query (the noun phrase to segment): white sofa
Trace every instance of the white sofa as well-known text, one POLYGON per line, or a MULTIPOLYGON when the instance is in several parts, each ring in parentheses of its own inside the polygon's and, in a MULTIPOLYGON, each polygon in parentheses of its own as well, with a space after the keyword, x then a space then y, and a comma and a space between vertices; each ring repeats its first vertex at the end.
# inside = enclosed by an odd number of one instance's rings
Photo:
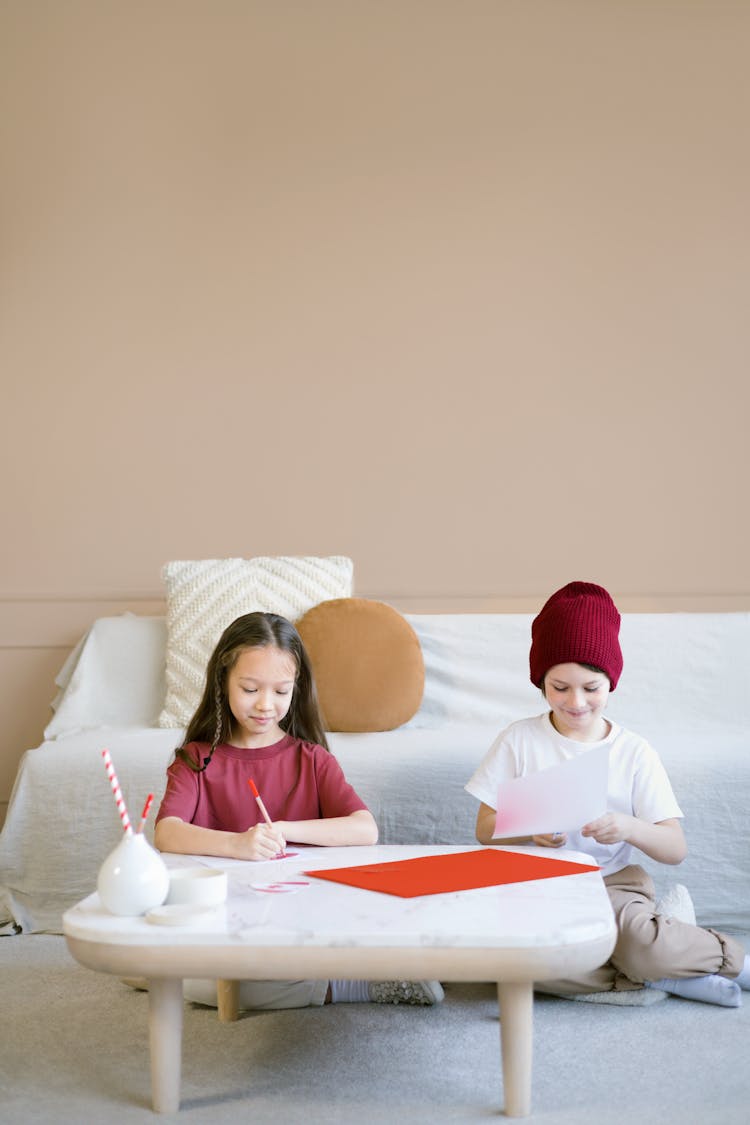
MULTIPOLYGON (((64 666, 58 679, 61 689, 42 745, 23 754, 0 841, 0 931, 60 933, 62 910, 93 890, 99 865, 117 842, 121 830, 100 750, 109 747, 130 813, 137 816, 148 792, 161 796, 168 762, 183 733, 156 726, 164 694, 165 619, 125 615, 96 621, 64 666)), ((699 921, 737 934, 750 931, 750 739, 744 718, 750 696, 750 613, 708 614, 625 614, 621 636, 626 668, 608 711, 614 719, 646 736, 660 753, 684 813, 690 855, 679 868, 662 868, 645 860, 661 892, 677 881, 688 885, 699 921)), ((462 788, 497 733, 508 722, 543 710, 542 696, 527 680, 531 615, 406 615, 420 639, 425 661, 425 695, 419 711, 406 725, 390 732, 330 735, 330 744, 352 783, 374 813, 383 843, 473 844, 476 803, 462 788)))

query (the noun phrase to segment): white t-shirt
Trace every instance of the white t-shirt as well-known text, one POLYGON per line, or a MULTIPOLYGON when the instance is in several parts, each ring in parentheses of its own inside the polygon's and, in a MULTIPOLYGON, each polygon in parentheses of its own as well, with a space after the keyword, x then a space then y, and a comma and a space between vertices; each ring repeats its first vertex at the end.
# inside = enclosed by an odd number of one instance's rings
MULTIPOLYGON (((552 724, 550 712, 515 722, 500 733, 466 786, 466 791, 495 810, 499 784, 561 763, 598 747, 609 746, 608 811, 627 813, 651 823, 682 816, 666 772, 657 754, 646 740, 608 720, 610 727, 607 737, 599 742, 580 742, 560 735, 552 724)), ((633 854, 636 849, 626 842, 605 846, 577 832, 568 832, 566 846, 589 855, 601 867, 603 875, 613 874, 629 864, 637 861, 633 854)), ((554 832, 556 827, 550 824, 549 831, 554 832)))

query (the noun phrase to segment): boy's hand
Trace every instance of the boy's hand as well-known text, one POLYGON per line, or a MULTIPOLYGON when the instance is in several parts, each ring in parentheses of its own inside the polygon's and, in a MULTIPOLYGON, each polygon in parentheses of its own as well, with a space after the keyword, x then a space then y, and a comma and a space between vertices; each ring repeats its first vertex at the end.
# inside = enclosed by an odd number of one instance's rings
POLYGON ((564 833, 557 833, 538 835, 532 837, 532 842, 538 846, 558 848, 564 845, 567 841, 567 835, 564 833))
POLYGON ((613 844, 625 841, 632 834, 635 818, 621 813, 607 813, 581 828, 581 834, 585 837, 592 837, 598 844, 613 844))

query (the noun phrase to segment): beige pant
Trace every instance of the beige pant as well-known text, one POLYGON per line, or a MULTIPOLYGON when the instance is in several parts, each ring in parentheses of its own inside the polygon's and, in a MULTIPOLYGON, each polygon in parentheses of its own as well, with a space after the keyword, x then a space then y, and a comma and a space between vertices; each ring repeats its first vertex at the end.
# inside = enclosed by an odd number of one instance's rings
MULTIPOLYGON (((262 1010, 294 1008, 323 1005, 328 987, 328 981, 255 981, 245 980, 240 982, 239 997, 239 1010, 262 1010)), ((189 979, 183 983, 183 995, 186 1000, 210 1006, 217 1007, 217 980, 189 979)))
POLYGON ((610 960, 595 971, 576 978, 540 982, 534 986, 538 991, 569 995, 616 990, 630 990, 642 987, 643 982, 669 978, 687 978, 711 974, 734 978, 743 970, 744 949, 738 941, 717 931, 692 925, 655 913, 655 889, 651 877, 638 865, 631 865, 604 879, 618 926, 617 941, 610 960))

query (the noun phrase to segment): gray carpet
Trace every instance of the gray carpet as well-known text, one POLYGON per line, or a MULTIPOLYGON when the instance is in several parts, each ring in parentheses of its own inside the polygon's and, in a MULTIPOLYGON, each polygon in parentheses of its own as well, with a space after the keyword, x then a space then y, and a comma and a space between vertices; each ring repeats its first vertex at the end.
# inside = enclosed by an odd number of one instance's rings
MULTIPOLYGON (((9 1125, 73 1125, 104 1121, 111 1125, 162 1120, 221 1125, 247 1120, 262 1125, 312 1125, 477 1122, 499 1119, 502 1102, 498 1018, 492 985, 446 985, 445 1004, 433 1009, 356 1005, 246 1015, 233 1025, 220 1024, 213 1010, 187 1005, 183 1044, 182 1106, 179 1114, 159 1117, 151 1113, 146 995, 75 964, 59 936, 0 937, 0 999, 2 1014, 0 1069, 0 1120, 9 1125)), ((576 1003, 541 996, 536 999, 532 1122, 542 1125, 582 1125, 598 1121, 613 1125, 662 1125, 666 1119, 694 1125, 745 1125, 750 1118, 750 992, 741 1009, 728 1010, 672 998, 641 1008, 576 1003)))

